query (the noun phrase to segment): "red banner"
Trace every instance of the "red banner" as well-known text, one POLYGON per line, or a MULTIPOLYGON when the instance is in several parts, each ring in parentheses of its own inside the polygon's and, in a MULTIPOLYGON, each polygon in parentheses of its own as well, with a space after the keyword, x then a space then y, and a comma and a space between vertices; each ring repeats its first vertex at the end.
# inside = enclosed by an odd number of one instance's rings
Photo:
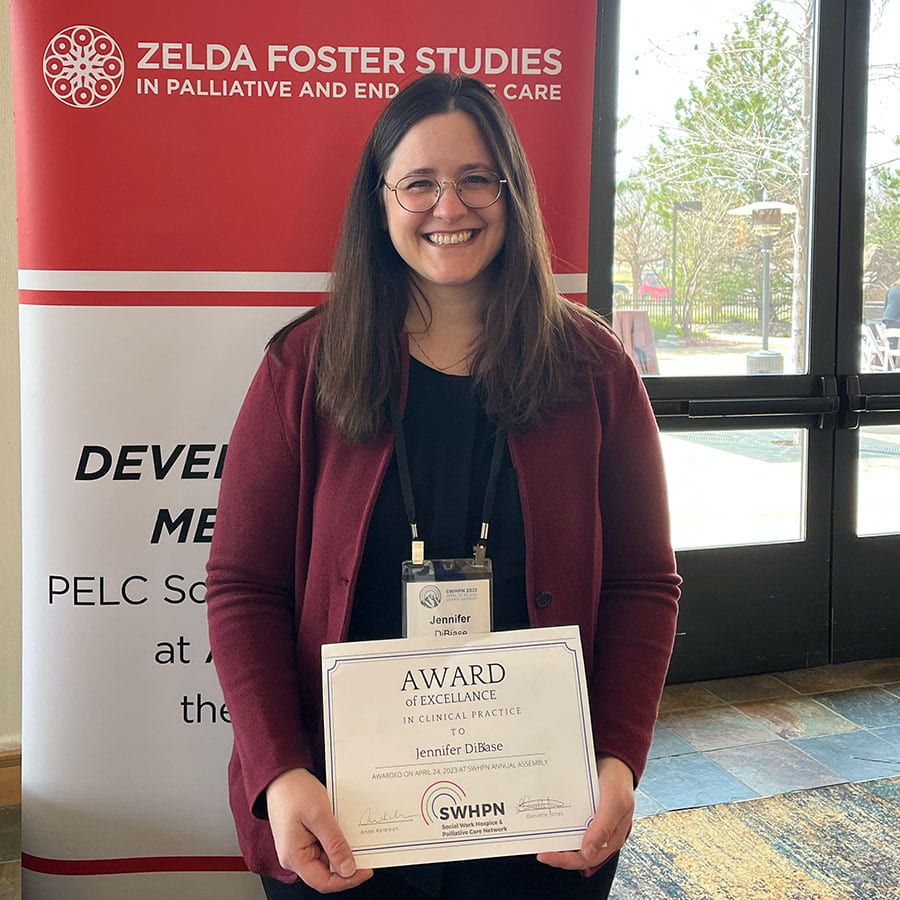
POLYGON ((561 4, 508 2, 481 3, 463 0, 437 26, 433 10, 418 3, 380 17, 362 0, 305 7, 289 2, 223 7, 212 3, 133 5, 103 2, 33 4, 13 1, 20 267, 26 270, 327 272, 350 179, 368 131, 388 97, 419 74, 436 70, 465 72, 490 83, 512 113, 535 170, 560 273, 585 273, 592 108, 594 5, 576 0, 561 4))

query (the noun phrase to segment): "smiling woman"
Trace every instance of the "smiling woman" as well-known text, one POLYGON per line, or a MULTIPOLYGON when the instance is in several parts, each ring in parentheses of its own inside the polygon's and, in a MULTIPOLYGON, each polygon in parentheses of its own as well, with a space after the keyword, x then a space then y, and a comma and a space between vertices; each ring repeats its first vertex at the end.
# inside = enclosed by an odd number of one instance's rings
MULTIPOLYGON (((352 888, 358 898, 607 897, 618 852, 630 829, 636 779, 644 768, 672 643, 679 583, 669 540, 662 467, 655 423, 639 376, 616 340, 594 315, 557 294, 532 174, 512 123, 496 95, 475 79, 432 74, 411 83, 385 108, 366 144, 349 196, 329 300, 275 335, 237 421, 227 455, 209 564, 207 601, 212 649, 236 736, 229 786, 239 837, 249 868, 262 874, 267 897, 303 897, 352 888), (464 613, 427 615, 471 635, 470 617, 495 630, 578 624, 590 691, 600 802, 577 850, 359 871, 325 792, 320 650, 325 643, 402 637, 406 633, 399 589, 408 567, 428 547, 427 566, 476 572, 493 586, 464 613)), ((447 703, 482 703, 492 716, 520 715, 498 695, 503 668, 493 663, 447 674, 447 703)), ((419 716, 414 723, 418 756, 450 756, 499 746, 494 740, 456 743, 442 717, 419 716)), ((424 606, 432 610, 441 596, 432 589, 424 606)), ((446 628, 439 640, 456 641, 457 629, 446 628)))

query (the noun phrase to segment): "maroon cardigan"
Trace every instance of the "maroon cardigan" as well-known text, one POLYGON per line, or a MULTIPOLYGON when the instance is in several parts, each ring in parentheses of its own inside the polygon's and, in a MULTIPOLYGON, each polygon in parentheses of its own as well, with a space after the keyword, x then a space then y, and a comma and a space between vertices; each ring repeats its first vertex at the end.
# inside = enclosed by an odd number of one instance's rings
MULTIPOLYGON (((229 773, 230 797, 241 848, 250 869, 289 881, 296 877, 279 866, 266 816, 265 789, 277 775, 294 767, 306 767, 321 775, 324 767, 320 645, 345 639, 369 520, 394 445, 388 424, 372 444, 349 444, 316 412, 313 358, 320 327, 318 316, 290 332, 279 361, 267 353, 248 391, 228 448, 209 563, 207 602, 211 647, 235 734, 229 773)), ((594 396, 561 408, 537 429, 510 432, 508 443, 517 477, 525 530, 527 603, 531 626, 580 625, 588 681, 595 748, 625 761, 638 779, 644 768, 674 636, 679 582, 670 543, 665 485, 656 424, 638 373, 613 336, 586 322, 585 331, 600 346, 607 364, 592 379, 594 396)), ((405 344, 401 403, 405 401, 409 350, 405 344)))

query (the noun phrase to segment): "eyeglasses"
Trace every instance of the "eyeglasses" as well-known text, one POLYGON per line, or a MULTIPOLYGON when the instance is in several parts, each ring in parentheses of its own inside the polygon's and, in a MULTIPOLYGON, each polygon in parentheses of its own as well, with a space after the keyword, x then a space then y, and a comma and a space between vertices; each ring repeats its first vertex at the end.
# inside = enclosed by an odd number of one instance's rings
POLYGON ((468 173, 456 181, 447 180, 441 181, 423 175, 411 175, 400 179, 394 187, 384 182, 385 187, 394 194, 400 206, 409 212, 422 213, 429 211, 437 204, 444 190, 444 185, 452 185, 462 203, 470 209, 480 209, 489 207, 499 199, 503 185, 507 183, 506 179, 500 178, 498 174, 489 170, 476 170, 468 173))

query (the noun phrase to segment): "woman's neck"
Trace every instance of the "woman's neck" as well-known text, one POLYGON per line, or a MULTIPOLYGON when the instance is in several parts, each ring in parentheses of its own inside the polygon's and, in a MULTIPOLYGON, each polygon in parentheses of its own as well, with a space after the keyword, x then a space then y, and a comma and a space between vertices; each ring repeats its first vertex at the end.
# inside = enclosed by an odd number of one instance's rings
POLYGON ((427 297, 422 293, 410 302, 405 321, 405 329, 410 335, 410 353, 421 362, 442 372, 465 375, 471 372, 471 360, 481 334, 481 298, 473 293, 460 291, 452 294, 448 292, 432 292, 427 297))

